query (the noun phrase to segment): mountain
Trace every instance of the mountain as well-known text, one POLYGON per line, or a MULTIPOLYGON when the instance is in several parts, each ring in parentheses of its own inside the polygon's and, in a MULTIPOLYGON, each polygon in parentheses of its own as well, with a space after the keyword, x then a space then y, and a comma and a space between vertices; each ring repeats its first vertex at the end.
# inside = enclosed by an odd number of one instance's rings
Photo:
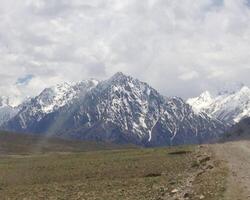
POLYGON ((204 112, 210 116, 224 122, 232 125, 238 122, 242 119, 247 117, 250 116, 250 89, 246 86, 241 86, 241 87, 234 90, 227 90, 220 92, 216 95, 212 95, 211 93, 207 91, 203 93, 198 97, 187 100, 187 103, 190 104, 197 113, 202 112, 204 112))
POLYGON ((25 105, 17 115, 6 123, 3 127, 8 130, 19 132, 28 132, 42 134, 55 134, 64 137, 76 138, 84 140, 105 141, 117 143, 130 143, 148 146, 174 145, 206 142, 219 137, 222 135, 226 127, 218 120, 213 119, 204 113, 195 113, 192 108, 179 97, 165 98, 154 89, 147 84, 122 73, 118 73, 109 79, 98 83, 97 81, 86 81, 76 84, 70 85, 66 83, 52 88, 47 88, 38 96, 25 105))
POLYGON ((226 132, 224 138, 223 136, 223 141, 226 141, 231 140, 229 141, 235 140, 250 139, 250 117, 242 119, 240 122, 239 122, 234 125, 226 132))
POLYGON ((67 83, 59 84, 53 87, 44 89, 37 97, 31 99, 20 105, 21 109, 20 109, 18 114, 12 118, 9 122, 7 122, 11 129, 17 131, 17 132, 21 131, 30 132, 41 132, 45 131, 46 124, 41 124, 48 114, 54 113, 64 106, 68 106, 72 105, 74 101, 82 96, 98 84, 98 81, 94 80, 86 80, 88 81, 83 81, 75 84, 71 84, 67 83))
POLYGON ((3 96, 1 96, 0 99, 0 125, 1 125, 6 122, 18 113, 19 108, 16 106, 15 102, 12 102, 9 97, 3 96))

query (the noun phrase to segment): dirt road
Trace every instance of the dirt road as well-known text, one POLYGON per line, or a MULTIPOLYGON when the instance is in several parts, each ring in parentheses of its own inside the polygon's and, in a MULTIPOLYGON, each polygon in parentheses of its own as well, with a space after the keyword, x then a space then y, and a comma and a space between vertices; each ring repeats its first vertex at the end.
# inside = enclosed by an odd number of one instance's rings
POLYGON ((220 160, 222 160, 226 162, 229 168, 229 172, 228 183, 226 192, 225 197, 226 200, 245 200, 250 199, 250 141, 238 141, 236 142, 230 142, 222 144, 217 144, 212 146, 212 148, 215 153, 220 160))

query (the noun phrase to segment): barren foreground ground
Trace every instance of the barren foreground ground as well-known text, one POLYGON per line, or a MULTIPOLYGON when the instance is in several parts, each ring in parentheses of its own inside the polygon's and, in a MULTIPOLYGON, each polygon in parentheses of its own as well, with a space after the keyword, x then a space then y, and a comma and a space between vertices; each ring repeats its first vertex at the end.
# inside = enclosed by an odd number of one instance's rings
POLYGON ((191 146, 187 147, 166 148, 154 149, 138 149, 106 150, 91 152, 71 152, 59 153, 51 152, 41 153, 13 154, 12 148, 12 155, 0 155, 0 199, 32 200, 43 199, 50 200, 54 199, 67 200, 101 200, 105 199, 110 200, 160 200, 193 199, 218 200, 223 198, 223 194, 225 190, 225 181, 226 171, 223 165, 219 162, 214 160, 213 156, 208 153, 206 147, 191 146))
POLYGON ((188 146, 169 148, 143 149, 124 147, 121 149, 113 150, 111 149, 120 147, 103 144, 73 142, 54 139, 41 143, 41 139, 34 137, 9 134, 1 134, 0 141, 0 200, 11 200, 13 199, 20 200, 24 199, 29 200, 51 199, 70 200, 101 200, 105 199, 112 200, 193 200, 245 200, 250 199, 250 141, 229 142, 222 144, 195 146, 188 146))
POLYGON ((229 169, 229 176, 228 178, 226 190, 225 197, 226 200, 245 200, 250 199, 250 141, 239 141, 235 142, 230 142, 223 144, 218 144, 211 146, 214 151, 218 159, 225 161, 229 169))

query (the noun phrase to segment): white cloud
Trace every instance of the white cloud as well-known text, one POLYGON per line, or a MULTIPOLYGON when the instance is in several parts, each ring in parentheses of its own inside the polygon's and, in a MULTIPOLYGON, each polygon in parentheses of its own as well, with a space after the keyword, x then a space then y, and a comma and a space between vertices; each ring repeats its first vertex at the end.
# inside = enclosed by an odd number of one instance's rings
POLYGON ((0 4, 0 94, 17 93, 23 96, 37 94, 42 88, 59 82, 80 80, 92 77, 103 79, 108 77, 117 71, 122 71, 146 81, 166 95, 178 95, 184 97, 196 95, 202 90, 215 87, 226 82, 244 82, 249 85, 250 81, 248 76, 250 63, 250 19, 249 0, 147 0, 143 1, 137 0, 94 0, 90 1, 84 0, 26 0, 22 1, 8 0, 2 0, 0 4), (30 74, 35 76, 28 84, 16 87, 17 80, 30 74))
POLYGON ((195 71, 189 71, 191 72, 184 73, 179 76, 180 79, 186 81, 194 79, 199 77, 199 74, 195 71))

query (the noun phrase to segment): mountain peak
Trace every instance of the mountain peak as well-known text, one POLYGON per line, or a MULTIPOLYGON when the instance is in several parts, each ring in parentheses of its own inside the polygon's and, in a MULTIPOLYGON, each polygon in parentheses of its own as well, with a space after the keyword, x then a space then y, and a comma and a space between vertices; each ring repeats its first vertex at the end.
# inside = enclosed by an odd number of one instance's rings
POLYGON ((224 125, 212 119, 205 115, 196 114, 181 98, 174 97, 167 100, 153 88, 137 79, 119 72, 106 81, 101 81, 98 85, 94 84, 90 81, 84 81, 72 85, 64 84, 57 86, 42 93, 31 101, 16 115, 5 123, 4 127, 9 130, 24 132, 41 133, 50 133, 89 140, 108 141, 120 143, 132 143, 142 145, 169 145, 189 143, 196 143, 200 141, 200 137, 197 137, 198 134, 205 135, 204 139, 208 138, 212 138, 215 131, 219 134, 224 129, 224 125))
POLYGON ((10 97, 8 96, 0 96, 0 107, 11 107, 13 108, 19 106, 22 102, 23 101, 19 98, 15 96, 10 97))
POLYGON ((126 75, 122 72, 118 72, 114 74, 109 80, 114 81, 124 80, 133 79, 133 78, 127 75, 126 75))
POLYGON ((203 92, 200 96, 193 98, 188 99, 187 102, 189 104, 193 107, 194 111, 198 112, 197 113, 201 112, 204 107, 210 107, 208 106, 212 103, 213 99, 212 96, 209 91, 204 91, 206 92, 203 92))
POLYGON ((95 88, 99 81, 92 79, 88 80, 85 80, 77 83, 71 82, 70 83, 66 82, 47 88, 44 89, 39 95, 32 99, 32 101, 28 102, 26 105, 30 110, 27 109, 30 113, 31 116, 35 115, 39 112, 42 116, 43 115, 53 112, 67 105, 73 104, 74 101, 85 95, 85 93, 95 88))
POLYGON ((125 76, 126 78, 126 75, 122 72, 118 72, 114 74, 113 77, 124 77, 125 76))
POLYGON ((188 103, 192 106, 194 110, 201 112, 204 112, 213 117, 230 124, 234 124, 234 123, 239 121, 243 118, 250 116, 250 91, 249 87, 248 87, 243 84, 232 84, 231 88, 227 86, 225 90, 221 91, 217 96, 210 96, 208 91, 203 93, 198 97, 190 99, 186 102, 188 103))
POLYGON ((18 106, 18 102, 15 102, 14 98, 13 100, 9 97, 5 96, 1 96, 0 99, 0 125, 1 125, 6 122, 14 116, 19 110, 17 106, 18 106))
POLYGON ((241 93, 250 93, 250 91, 249 87, 245 86, 243 86, 240 90, 241 93))
POLYGON ((211 100, 212 98, 212 96, 209 91, 207 91, 203 92, 200 96, 200 98, 201 98, 205 100, 211 100))
POLYGON ((0 98, 0 107, 3 107, 9 105, 9 98, 4 96, 3 96, 1 97, 0 98))

